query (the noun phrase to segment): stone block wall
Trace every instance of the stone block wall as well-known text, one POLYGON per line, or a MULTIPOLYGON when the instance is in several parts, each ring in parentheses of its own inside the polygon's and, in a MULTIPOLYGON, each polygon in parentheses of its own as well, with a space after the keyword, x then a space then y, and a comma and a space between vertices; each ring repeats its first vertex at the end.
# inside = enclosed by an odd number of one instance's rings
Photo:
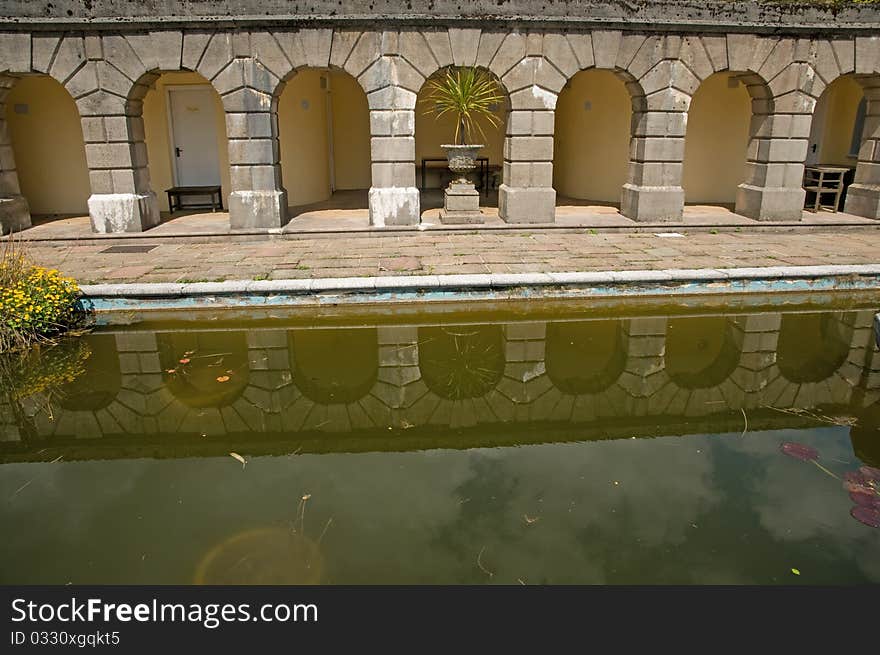
MULTIPOLYGON (((499 215, 508 222, 551 222, 554 216, 553 161, 554 114, 558 95, 574 74, 587 69, 611 70, 629 90, 633 108, 628 179, 621 190, 621 213, 639 221, 679 220, 683 209, 682 171, 688 110, 694 93, 706 78, 718 72, 733 73, 745 83, 753 100, 747 174, 737 193, 736 211, 759 220, 799 220, 803 202, 802 177, 813 110, 824 88, 840 76, 853 75, 864 87, 869 103, 855 183, 847 197, 847 212, 880 219, 880 41, 876 11, 867 8, 862 20, 822 26, 821 35, 800 25, 744 26, 716 21, 711 29, 685 25, 649 25, 637 18, 608 27, 581 21, 467 21, 450 17, 432 23, 396 18, 344 22, 339 18, 293 24, 247 19, 222 26, 194 19, 164 20, 147 29, 140 23, 40 23, 39 30, 26 20, 0 22, 0 97, 20 75, 46 74, 61 82, 75 100, 81 117, 92 190, 88 206, 97 232, 142 231, 158 223, 158 212, 143 135, 142 99, 157 75, 167 71, 196 71, 216 89, 225 110, 231 172, 230 221, 232 228, 276 228, 286 222, 287 196, 281 180, 276 102, 286 81, 304 68, 339 68, 354 77, 367 95, 370 116, 372 172, 369 206, 372 225, 417 224, 420 218, 419 195, 415 185, 415 115, 417 94, 428 77, 447 66, 480 66, 497 77, 509 103, 499 201, 499 215)), ((0 216, 5 230, 27 225, 28 208, 18 189, 8 138, 0 120, 0 216)))

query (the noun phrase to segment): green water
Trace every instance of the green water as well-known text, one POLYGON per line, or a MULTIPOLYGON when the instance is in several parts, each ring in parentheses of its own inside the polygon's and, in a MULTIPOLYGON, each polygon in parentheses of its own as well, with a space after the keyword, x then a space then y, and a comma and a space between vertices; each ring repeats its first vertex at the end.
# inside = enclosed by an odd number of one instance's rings
POLYGON ((880 466, 880 355, 873 343, 870 303, 830 307, 689 308, 540 311, 389 316, 385 310, 352 318, 203 319, 198 316, 106 329, 6 367, 0 395, 0 583, 489 583, 670 583, 841 584, 880 582, 880 532, 851 518, 852 503, 841 482, 812 464, 783 455, 779 446, 788 440, 817 448, 821 464, 838 477, 863 465, 880 466))

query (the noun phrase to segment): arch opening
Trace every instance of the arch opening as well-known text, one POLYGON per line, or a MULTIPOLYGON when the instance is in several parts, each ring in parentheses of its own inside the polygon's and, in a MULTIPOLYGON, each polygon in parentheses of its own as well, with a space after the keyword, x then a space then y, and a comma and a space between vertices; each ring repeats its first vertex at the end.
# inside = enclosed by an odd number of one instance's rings
POLYGON ((833 375, 846 360, 849 352, 855 318, 853 314, 820 313, 793 314, 789 312, 782 317, 778 340, 776 361, 782 375, 789 381, 797 384, 823 381, 833 375))
POLYGON ((418 336, 419 346, 418 365, 424 382, 433 393, 447 400, 462 400, 482 397, 497 386, 503 376, 505 363, 504 337, 501 325, 464 325, 456 326, 419 327, 418 336))
POLYGON ((730 376, 739 364, 742 344, 742 330, 736 320, 721 316, 708 316, 706 317, 690 317, 670 318, 667 322, 665 354, 665 369, 671 380, 680 387, 688 389, 712 388, 719 385, 730 376))
POLYGON ((736 201, 737 189, 745 178, 752 117, 752 97, 748 85, 754 81, 740 74, 723 72, 711 75, 703 81, 692 98, 687 118, 682 179, 686 203, 700 205, 720 205, 732 210, 736 201))
MULTIPOLYGON (((141 100, 141 114, 150 184, 156 193, 160 211, 167 216, 171 213, 165 189, 188 186, 220 186, 224 208, 228 207, 228 198, 231 191, 230 172, 225 114, 220 97, 209 81, 198 73, 186 71, 151 72, 135 85, 131 100, 141 100)), ((175 211, 174 215, 211 208, 211 196, 186 196, 184 202, 195 207, 175 211)), ((135 141, 138 137, 136 133, 131 135, 135 141)))
POLYGON ((91 191, 82 129, 78 109, 69 93, 58 81, 47 75, 26 75, 17 79, 5 98, 5 117, 21 194, 27 200, 34 224, 63 217, 88 215, 88 199, 91 191))
POLYGON ((368 193, 371 183, 370 115, 366 94, 356 79, 343 70, 307 68, 295 72, 276 95, 282 183, 288 194, 289 214, 296 225, 331 219, 327 210, 334 210, 332 220, 338 224, 340 210, 344 211, 342 220, 368 220, 368 193))
POLYGON ((353 329, 310 329, 292 330, 288 332, 288 343, 294 384, 301 393, 314 402, 325 405, 351 403, 356 402, 367 395, 375 384, 378 376, 378 333, 376 328, 357 328, 353 329))
POLYGON ((597 321, 555 322, 548 323, 546 335, 545 365, 548 376, 556 388, 565 393, 578 395, 600 393, 616 382, 625 368, 628 352, 628 341, 627 322, 619 320, 601 320, 597 321))
POLYGON ((602 205, 619 207, 622 187, 627 180, 630 160, 630 144, 632 129, 632 98, 620 73, 607 70, 591 69, 578 72, 566 83, 559 95, 555 115, 553 185, 557 192, 557 206, 579 206, 602 205))
POLYGON ((215 332, 186 332, 158 334, 157 341, 160 364, 164 381, 173 395, 190 408, 220 408, 230 405, 239 398, 249 383, 249 362, 246 333, 234 331, 219 331, 215 332))
MULTIPOLYGON (((438 211, 444 204, 443 191, 456 176, 446 166, 447 156, 442 144, 454 144, 455 120, 450 113, 438 118, 431 111, 429 98, 431 81, 439 79, 455 67, 444 67, 434 72, 422 85, 417 95, 415 107, 415 149, 416 183, 420 191, 420 204, 423 218, 438 219, 438 211)), ((484 159, 478 169, 467 176, 475 185, 479 194, 479 205, 485 215, 497 215, 498 201, 498 189, 504 180, 504 147, 509 111, 509 96, 502 82, 488 69, 477 67, 480 71, 488 75, 496 84, 498 92, 505 100, 493 105, 492 112, 498 123, 494 126, 486 121, 482 121, 485 139, 478 156, 484 159)))

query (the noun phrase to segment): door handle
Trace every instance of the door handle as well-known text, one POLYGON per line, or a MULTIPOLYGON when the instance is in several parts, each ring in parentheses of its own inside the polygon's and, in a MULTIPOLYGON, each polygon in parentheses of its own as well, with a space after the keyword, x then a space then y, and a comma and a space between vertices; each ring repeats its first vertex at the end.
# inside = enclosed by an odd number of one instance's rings
POLYGON ((178 159, 181 155, 181 148, 177 147, 175 147, 175 154, 178 159))

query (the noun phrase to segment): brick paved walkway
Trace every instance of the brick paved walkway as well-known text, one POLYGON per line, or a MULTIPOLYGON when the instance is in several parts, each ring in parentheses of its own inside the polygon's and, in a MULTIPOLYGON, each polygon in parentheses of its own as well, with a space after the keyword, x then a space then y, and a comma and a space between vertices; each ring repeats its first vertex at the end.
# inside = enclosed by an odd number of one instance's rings
MULTIPOLYGON (((81 245, 49 246, 30 244, 27 249, 37 262, 60 270, 85 284, 135 282, 188 282, 402 275, 551 272, 685 268, 701 268, 880 263, 880 225, 841 232, 757 232, 685 233, 683 237, 662 237, 652 233, 598 234, 551 231, 481 232, 448 234, 434 233, 353 236, 323 235, 271 241, 232 243, 218 241, 206 243, 156 242, 156 247, 148 253, 106 253, 110 245, 86 241, 81 245)), ((145 238, 136 244, 153 245, 145 238)))

